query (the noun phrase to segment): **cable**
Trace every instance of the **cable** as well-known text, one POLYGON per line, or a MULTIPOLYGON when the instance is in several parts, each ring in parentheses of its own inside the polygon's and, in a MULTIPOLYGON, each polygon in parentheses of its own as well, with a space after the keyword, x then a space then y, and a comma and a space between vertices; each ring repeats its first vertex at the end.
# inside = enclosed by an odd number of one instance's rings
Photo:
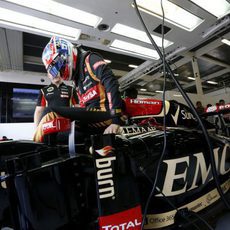
MULTIPOLYGON (((177 211, 179 215, 191 224, 194 225, 195 228, 199 230, 201 229, 196 225, 196 224, 189 220, 189 218, 184 215, 182 215, 181 210, 183 209, 178 209, 168 198, 157 186, 156 189, 163 197, 168 203, 169 205, 177 211)), ((209 230, 214 230, 212 226, 210 226, 208 222, 202 218, 197 213, 190 210, 186 210, 187 214, 190 214, 196 217, 201 221, 207 226, 209 230)), ((149 181, 151 183, 153 183, 151 178, 145 173, 145 171, 139 168, 139 169, 142 173, 149 181)))
MULTIPOLYGON (((174 76, 173 72, 167 62, 165 62, 165 66, 167 70, 171 77, 174 81, 181 94, 191 109, 195 116, 202 130, 207 143, 210 156, 211 169, 212 173, 216 186, 218 192, 221 198, 228 210, 230 210, 230 205, 226 198, 225 197, 223 192, 221 188, 216 169, 214 155, 212 145, 207 131, 203 124, 203 123, 191 101, 185 92, 182 88, 180 84, 174 76)), ((159 48, 152 37, 146 26, 140 13, 137 5, 136 0, 134 0, 134 4, 136 12, 144 28, 147 35, 158 54, 162 61, 164 60, 164 57, 159 48)))
POLYGON ((213 226, 208 225, 210 224, 202 218, 201 219, 200 215, 197 214, 197 213, 190 210, 188 210, 188 213, 195 216, 196 217, 201 221, 207 226, 209 230, 213 230, 215 229, 211 227, 213 226))
MULTIPOLYGON (((163 17, 162 36, 162 43, 163 59, 163 71, 164 75, 163 92, 162 101, 164 118, 163 119, 163 129, 164 133, 163 148, 162 153, 158 162, 156 170, 155 179, 152 186, 152 189, 147 200, 143 214, 141 228, 142 230, 144 227, 145 220, 147 213, 148 207, 155 190, 157 182, 161 164, 162 164, 166 149, 167 142, 166 131, 166 123, 165 98, 166 77, 165 59, 164 44, 164 11, 162 6, 163 17)), ((161 1, 161 7, 162 5, 162 0, 161 1)))

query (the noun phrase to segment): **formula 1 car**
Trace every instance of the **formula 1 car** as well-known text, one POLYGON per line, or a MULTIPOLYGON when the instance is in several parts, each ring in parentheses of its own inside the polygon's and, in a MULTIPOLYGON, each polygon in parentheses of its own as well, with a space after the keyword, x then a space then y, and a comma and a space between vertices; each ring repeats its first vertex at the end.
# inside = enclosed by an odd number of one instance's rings
MULTIPOLYGON (((119 135, 93 135, 85 138, 83 142, 76 144, 72 134, 74 129, 70 131, 69 144, 50 143, 48 137, 48 143, 36 143, 28 141, 4 141, 0 143, 1 185, 0 193, 1 201, 0 215, 1 227, 7 226, 20 230, 38 230, 73 229, 92 230, 96 229, 107 230, 176 229, 212 229, 225 230, 226 221, 221 221, 221 217, 229 214, 222 200, 229 201, 229 193, 230 181, 229 177, 230 143, 229 137, 220 135, 215 133, 215 126, 204 120, 205 126, 209 131, 211 145, 214 162, 212 162, 207 144, 196 119, 188 107, 174 101, 168 101, 163 105, 162 101, 147 99, 126 99, 127 125, 122 127, 119 135), (217 184, 222 190, 223 194, 218 191, 217 184)), ((51 108, 65 118, 58 118, 44 125, 45 134, 49 137, 52 133, 65 131, 71 126, 69 122, 80 119, 86 115, 83 111, 77 112, 75 108, 51 108)), ((101 119, 110 116, 102 111, 101 119)))

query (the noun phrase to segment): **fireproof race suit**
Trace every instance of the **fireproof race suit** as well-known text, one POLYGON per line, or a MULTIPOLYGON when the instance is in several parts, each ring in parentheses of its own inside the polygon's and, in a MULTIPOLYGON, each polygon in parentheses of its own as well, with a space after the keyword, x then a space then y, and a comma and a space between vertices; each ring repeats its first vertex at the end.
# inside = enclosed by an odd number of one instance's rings
POLYGON ((105 121, 104 124, 92 124, 92 126, 97 127, 108 125, 112 123, 115 124, 122 124, 121 112, 122 102, 121 97, 119 91, 119 87, 118 82, 111 70, 107 65, 107 64, 101 56, 95 53, 84 52, 86 53, 81 53, 79 63, 78 62, 79 67, 77 77, 75 78, 77 93, 79 99, 79 103, 81 107, 85 108, 92 111, 110 111, 111 117, 112 119, 109 121, 105 121))
MULTIPOLYGON (((123 123, 123 119, 121 111, 122 104, 122 100, 118 89, 119 85, 117 80, 108 66, 102 57, 95 53, 85 52, 83 53, 81 52, 78 57, 78 66, 77 71, 74 76, 74 78, 76 85, 76 89, 80 106, 80 107, 90 111, 95 111, 94 117, 100 116, 99 111, 105 111, 110 112, 110 119, 92 123, 87 122, 83 116, 80 120, 81 123, 87 123, 88 129, 84 126, 83 129, 80 124, 81 129, 88 133, 101 132, 108 126, 111 124, 117 124, 119 125, 123 123)), ((43 133, 40 127, 38 127, 34 137, 34 141, 40 142, 42 139, 43 133)), ((54 113, 53 114, 49 113, 43 119, 40 123, 49 121, 49 120, 58 116, 58 114, 54 113)))

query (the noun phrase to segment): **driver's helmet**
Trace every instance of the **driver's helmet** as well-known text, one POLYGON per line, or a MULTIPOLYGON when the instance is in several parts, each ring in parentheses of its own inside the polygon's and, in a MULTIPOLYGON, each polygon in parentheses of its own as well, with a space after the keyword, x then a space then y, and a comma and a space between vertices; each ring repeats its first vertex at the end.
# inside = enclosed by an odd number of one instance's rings
POLYGON ((42 60, 48 73, 54 78, 58 76, 60 76, 65 80, 72 80, 72 72, 74 67, 73 66, 77 56, 76 51, 73 50, 73 46, 74 47, 72 43, 62 38, 55 36, 53 36, 50 40, 49 42, 44 49, 42 55, 42 60))

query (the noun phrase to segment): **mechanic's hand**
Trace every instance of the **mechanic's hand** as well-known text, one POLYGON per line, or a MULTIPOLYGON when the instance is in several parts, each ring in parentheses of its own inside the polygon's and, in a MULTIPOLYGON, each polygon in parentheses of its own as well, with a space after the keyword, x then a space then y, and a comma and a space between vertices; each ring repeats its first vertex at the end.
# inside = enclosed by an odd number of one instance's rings
POLYGON ((113 134, 111 133, 115 134, 118 134, 120 131, 120 126, 116 124, 112 124, 106 128, 103 134, 113 134))

